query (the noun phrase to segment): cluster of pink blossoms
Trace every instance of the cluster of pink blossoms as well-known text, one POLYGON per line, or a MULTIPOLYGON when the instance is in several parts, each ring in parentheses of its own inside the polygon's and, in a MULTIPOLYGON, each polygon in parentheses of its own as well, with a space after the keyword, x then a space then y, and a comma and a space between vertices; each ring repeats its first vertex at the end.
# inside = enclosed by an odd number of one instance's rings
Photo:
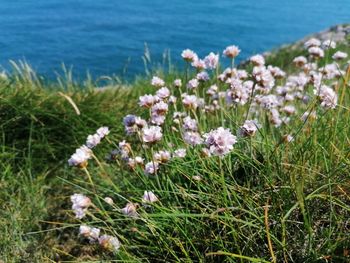
MULTIPOLYGON (((220 54, 212 52, 202 58, 188 48, 180 54, 193 74, 167 83, 159 76, 153 76, 150 82, 155 92, 138 97, 138 104, 145 113, 139 116, 131 114, 124 116, 123 123, 127 138, 119 142, 117 148, 110 153, 107 159, 111 162, 115 162, 143 176, 154 177, 161 175, 163 167, 170 162, 179 162, 189 154, 202 157, 223 158, 234 150, 236 144, 259 134, 264 127, 258 122, 278 128, 288 125, 292 120, 299 119, 304 122, 316 119, 318 112, 337 108, 338 98, 336 87, 346 70, 340 64, 349 55, 341 51, 333 52, 337 45, 332 39, 323 42, 313 38, 304 43, 308 56, 298 56, 293 59, 294 73, 288 74, 278 67, 267 64, 264 56, 259 54, 251 56, 248 61, 251 70, 234 68, 234 61, 241 51, 236 45, 228 46, 221 54, 231 61, 231 66, 220 71, 220 54), (319 60, 326 56, 333 59, 320 67, 319 60), (232 115, 239 110, 244 112, 244 119, 232 115), (319 103, 319 110, 309 107, 312 103, 319 103), (218 122, 222 124, 214 127, 210 125, 218 122), (237 130, 236 136, 231 132, 237 130)), ((93 156, 92 150, 109 132, 108 128, 103 127, 88 137, 85 145, 77 149, 68 161, 70 165, 85 168, 89 159, 93 156)), ((100 236, 100 229, 82 225, 79 233, 93 242, 98 242, 102 246, 118 250, 120 246, 118 239, 107 235, 100 236)), ((82 219, 91 205, 91 199, 82 195, 76 194, 71 197, 76 218, 82 219)), ((131 218, 140 218, 139 203, 128 202, 119 212, 131 218)), ((147 208, 152 203, 160 201, 152 191, 145 191, 140 201, 143 207, 147 208)), ((290 133, 281 135, 281 140, 285 143, 290 143, 298 139, 290 133)), ((116 205, 111 197, 105 197, 105 202, 112 206, 116 205)), ((200 181, 202 176, 194 176, 193 180, 200 181)), ((146 181, 153 179, 145 177, 146 181)))

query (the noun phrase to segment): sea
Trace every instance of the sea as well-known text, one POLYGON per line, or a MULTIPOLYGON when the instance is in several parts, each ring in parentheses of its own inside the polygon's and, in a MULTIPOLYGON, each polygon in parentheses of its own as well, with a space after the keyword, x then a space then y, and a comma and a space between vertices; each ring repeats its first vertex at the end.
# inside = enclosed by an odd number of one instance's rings
POLYGON ((350 0, 0 0, 0 66, 5 70, 10 70, 9 60, 26 61, 41 75, 51 78, 62 73, 62 65, 72 69, 74 77, 84 78, 88 72, 95 78, 106 75, 115 75, 127 78, 145 74, 144 62, 142 58, 146 47, 150 55, 152 65, 162 65, 166 53, 167 63, 170 56, 171 63, 177 67, 181 67, 182 63, 180 54, 183 49, 190 48, 203 57, 210 52, 221 52, 228 45, 237 45, 241 48, 240 61, 254 54, 275 48, 283 44, 293 42, 311 33, 325 29, 336 24, 350 22, 350 0))

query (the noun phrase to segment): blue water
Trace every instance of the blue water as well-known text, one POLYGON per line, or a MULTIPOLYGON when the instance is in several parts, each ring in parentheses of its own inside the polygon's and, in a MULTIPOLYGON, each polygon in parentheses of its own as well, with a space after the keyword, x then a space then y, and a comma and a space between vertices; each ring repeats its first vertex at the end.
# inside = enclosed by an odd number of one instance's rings
POLYGON ((242 50, 241 58, 276 47, 284 43, 294 41, 310 33, 321 30, 338 23, 350 22, 350 0, 167 0, 0 0, 0 65, 8 67, 8 60, 26 59, 40 73, 49 76, 54 76, 54 72, 61 70, 61 63, 74 66, 73 71, 76 76, 84 76, 88 70, 94 76, 109 74, 121 74, 126 67, 128 76, 145 72, 141 58, 144 48, 144 43, 148 44, 154 61, 161 61, 163 50, 170 49, 174 63, 180 65, 179 55, 183 49, 190 48, 203 55, 211 51, 220 51, 229 44, 239 45, 242 50))

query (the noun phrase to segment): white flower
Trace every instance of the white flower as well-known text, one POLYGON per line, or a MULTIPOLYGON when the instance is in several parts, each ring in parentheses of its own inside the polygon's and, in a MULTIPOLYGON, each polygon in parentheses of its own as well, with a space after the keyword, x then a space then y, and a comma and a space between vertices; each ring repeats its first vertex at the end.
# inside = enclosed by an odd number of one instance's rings
POLYGON ((153 159, 155 162, 164 163, 168 162, 170 160, 171 156, 170 152, 168 151, 161 150, 154 154, 153 159))
POLYGON ((183 100, 182 98, 182 102, 186 108, 195 109, 198 107, 198 98, 194 95, 189 95, 185 93, 183 95, 182 93, 183 100))
POLYGON ((253 68, 253 70, 252 74, 257 83, 267 90, 268 92, 274 86, 275 82, 274 78, 270 71, 264 66, 257 66, 253 68))
POLYGON ((182 82, 181 79, 175 79, 174 82, 174 86, 177 87, 181 87, 182 86, 182 82))
POLYGON ((92 155, 92 151, 86 146, 84 145, 77 149, 76 150, 76 151, 71 157, 68 161, 69 165, 72 166, 85 167, 87 164, 88 159, 91 159, 92 155))
POLYGON ((155 194, 151 191, 144 191, 144 194, 142 198, 142 203, 150 203, 157 202, 159 200, 155 194))
POLYGON ((188 81, 187 86, 188 89, 192 90, 197 88, 199 84, 199 81, 196 79, 192 79, 188 81))
POLYGON ((110 250, 115 252, 118 251, 121 245, 119 240, 118 239, 118 238, 107 235, 102 235, 98 240, 100 245, 105 249, 110 250))
POLYGON ((146 174, 151 175, 155 174, 158 170, 159 168, 159 164, 156 162, 153 161, 151 162, 146 163, 144 171, 146 174))
POLYGON ((321 105, 322 107, 334 109, 336 107, 337 103, 337 95, 333 89, 325 85, 322 85, 318 90, 314 90, 314 92, 319 98, 321 102, 321 105))
POLYGON ((240 127, 240 134, 243 136, 254 136, 259 127, 256 121, 252 120, 246 120, 243 125, 243 126, 240 127))
POLYGON ((221 156, 225 155, 230 152, 233 148, 233 145, 237 142, 236 137, 237 136, 232 135, 229 129, 224 129, 223 127, 219 127, 218 129, 210 131, 209 133, 204 134, 205 142, 205 143, 209 149, 210 153, 214 155, 221 156))
POLYGON ((293 60, 293 62, 296 66, 300 67, 302 67, 307 63, 307 59, 303 56, 297 56, 299 57, 295 57, 293 60))
POLYGON ((182 148, 175 150, 173 154, 173 157, 176 158, 184 158, 186 155, 186 149, 182 148))
POLYGON ((233 45, 231 46, 226 47, 226 48, 223 52, 224 55, 230 58, 235 58, 241 51, 237 46, 233 45))
POLYGON ((210 79, 209 74, 205 71, 203 71, 201 72, 196 75, 196 79, 200 81, 203 81, 204 82, 209 80, 210 79))
POLYGON ((296 110, 296 108, 292 105, 287 105, 283 107, 282 110, 283 111, 287 113, 289 115, 291 115, 295 114, 296 110))
POLYGON ((341 51, 337 51, 337 52, 333 54, 332 58, 336 60, 339 60, 347 58, 348 54, 347 56, 347 53, 341 51))
POLYGON ((107 204, 112 205, 114 204, 114 202, 112 198, 110 197, 105 197, 104 200, 107 204))
POLYGON ((144 95, 139 97, 139 104, 141 107, 150 108, 156 101, 157 99, 158 98, 152 95, 144 95))
POLYGON ((168 104, 162 101, 159 102, 153 105, 151 110, 152 112, 152 114, 163 115, 165 115, 167 113, 168 109, 168 104))
POLYGON ((287 74, 278 67, 276 67, 269 65, 267 68, 275 78, 284 78, 286 75, 287 74))
POLYGON ((247 89, 246 90, 240 82, 238 85, 231 85, 232 88, 226 92, 226 100, 228 104, 238 104, 243 105, 247 103, 250 95, 247 89))
POLYGON ((157 96, 161 99, 165 99, 169 97, 170 95, 170 91, 167 87, 163 87, 161 88, 156 92, 156 96, 157 96))
POLYGON ((203 140, 201 137, 201 135, 197 132, 190 131, 186 131, 185 133, 184 131, 183 137, 184 141, 188 144, 193 146, 197 145, 202 144, 203 140))
POLYGON ((100 233, 100 229, 96 228, 93 228, 85 225, 81 225, 79 228, 79 234, 87 238, 91 241, 94 241, 98 240, 100 233))
POLYGON ((256 97, 257 103, 261 105, 263 108, 267 109, 271 109, 277 107, 280 103, 275 95, 271 94, 270 95, 258 97, 256 97))
POLYGON ((97 134, 92 134, 94 135, 89 135, 87 138, 87 139, 86 143, 87 147, 92 148, 96 146, 100 143, 101 139, 101 137, 97 134))
POLYGON ((97 134, 99 135, 101 139, 103 138, 110 133, 109 128, 107 127, 101 127, 96 131, 96 135, 97 134))
POLYGON ((165 116, 164 115, 152 114, 151 117, 151 123, 152 123, 159 126, 163 124, 164 124, 165 120, 165 116))
POLYGON ((197 70, 201 70, 206 69, 206 66, 204 60, 198 59, 198 58, 194 60, 191 64, 191 66, 195 67, 197 70))
POLYGON ((161 87, 165 85, 164 79, 163 81, 161 78, 160 78, 156 76, 153 76, 151 81, 151 85, 155 86, 156 87, 161 87))
POLYGON ((219 56, 218 54, 215 54, 212 52, 204 58, 204 62, 206 66, 207 69, 214 69, 218 66, 219 56))
POLYGON ((90 198, 87 197, 81 194, 75 194, 70 197, 72 204, 72 208, 76 216, 76 218, 81 219, 84 217, 88 207, 92 204, 90 198))
POLYGON ((320 47, 314 46, 312 48, 311 46, 308 50, 309 54, 315 57, 321 58, 324 57, 324 52, 320 47))
POLYGON ((191 118, 192 117, 188 116, 183 119, 183 127, 185 130, 196 131, 198 130, 198 125, 196 120, 191 118))
POLYGON ((136 212, 137 207, 135 203, 130 202, 128 203, 127 203, 125 207, 122 210, 121 208, 121 212, 125 215, 132 217, 137 217, 138 215, 137 210, 136 212))
POLYGON ((305 48, 307 48, 307 49, 311 47, 319 47, 321 45, 321 41, 315 38, 312 38, 310 39, 304 43, 305 48))
POLYGON ((163 136, 161 127, 155 126, 151 126, 147 128, 146 127, 142 129, 142 133, 143 133, 142 137, 144 142, 149 143, 153 143, 161 140, 162 136, 163 136))
POLYGON ((332 40, 328 39, 329 40, 325 40, 322 44, 322 47, 325 49, 335 49, 336 47, 336 42, 332 40))
POLYGON ((249 60, 256 66, 261 66, 265 65, 265 60, 263 56, 259 54, 258 54, 256 55, 255 55, 251 57, 250 58, 249 60))
POLYGON ((196 53, 189 49, 184 49, 186 50, 183 50, 181 55, 183 59, 189 62, 193 62, 193 61, 197 60, 198 57, 196 53))

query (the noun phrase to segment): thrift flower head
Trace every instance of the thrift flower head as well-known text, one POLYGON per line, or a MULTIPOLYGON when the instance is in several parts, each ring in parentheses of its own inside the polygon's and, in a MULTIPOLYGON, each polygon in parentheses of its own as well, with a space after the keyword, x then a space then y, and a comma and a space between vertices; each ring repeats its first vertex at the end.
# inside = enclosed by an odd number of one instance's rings
POLYGON ((176 158, 184 158, 186 155, 186 149, 182 148, 175 150, 173 154, 173 157, 176 158))
POLYGON ((92 204, 90 198, 87 197, 81 194, 75 194, 70 197, 72 204, 72 208, 76 216, 76 218, 81 219, 84 217, 89 206, 92 204))
POLYGON ((92 151, 86 146, 84 145, 77 149, 76 150, 76 151, 71 157, 68 161, 69 165, 72 166, 85 167, 87 164, 88 159, 91 159, 92 155, 92 151))
POLYGON ((324 52, 320 47, 312 46, 314 47, 310 47, 308 50, 309 54, 315 57, 320 58, 324 57, 324 52))
POLYGON ((209 74, 205 71, 203 71, 201 72, 196 75, 196 79, 199 81, 200 81, 204 82, 209 80, 210 79, 209 74))
POLYGON ((332 40, 328 39, 330 40, 326 40, 322 43, 322 47, 325 49, 335 49, 336 47, 336 42, 332 40))
POLYGON ((188 144, 193 146, 197 145, 202 144, 203 140, 201 136, 198 132, 189 131, 185 131, 187 132, 184 132, 183 137, 184 141, 188 144))
POLYGON ((170 95, 170 91, 167 87, 163 87, 161 88, 156 92, 156 96, 160 98, 161 99, 165 99, 169 97, 170 95))
POLYGON ((144 191, 144 194, 142 198, 142 203, 150 203, 157 202, 159 200, 155 194, 151 191, 144 191))
POLYGON ((144 171, 146 174, 151 175, 156 174, 157 170, 158 172, 159 167, 159 163, 157 162, 151 161, 153 162, 150 162, 146 163, 144 171))
POLYGON ((240 132, 241 136, 254 136, 256 132, 258 129, 258 125, 256 121, 252 120, 246 120, 243 125, 243 126, 240 127, 240 132))
POLYGON ((171 155, 169 151, 157 151, 159 152, 155 153, 153 157, 154 161, 161 163, 165 163, 169 161, 171 157, 171 155))
POLYGON ((307 49, 311 47, 319 47, 321 45, 321 41, 315 38, 312 38, 310 39, 304 43, 305 48, 307 48, 307 49))
POLYGON ((93 148, 99 144, 101 140, 101 137, 97 134, 93 134, 95 135, 90 135, 87 137, 86 146, 90 148, 93 148))
POLYGON ((265 65, 265 60, 263 56, 259 54, 258 54, 256 55, 255 55, 251 57, 250 58, 249 60, 256 66, 261 66, 265 65))
POLYGON ((218 54, 215 54, 212 52, 204 58, 204 62, 206 66, 207 69, 214 69, 218 66, 219 56, 218 54))
POLYGON ((224 129, 223 127, 219 127, 218 129, 210 131, 209 133, 204 134, 205 142, 209 150, 213 155, 222 156, 227 154, 233 149, 233 145, 237 142, 236 137, 237 136, 232 135, 229 129, 224 129))
POLYGON ((297 56, 299 57, 295 57, 293 60, 293 62, 296 66, 300 67, 302 67, 307 63, 307 59, 303 56, 297 56))
POLYGON ((146 127, 142 129, 142 133, 143 133, 142 137, 144 142, 147 143, 154 143, 161 140, 162 136, 163 136, 161 127, 155 126, 149 126, 151 127, 146 127))
POLYGON ((185 93, 181 95, 183 96, 182 102, 185 107, 191 109, 196 109, 198 106, 198 98, 194 95, 189 95, 185 93))
POLYGON ((114 204, 114 202, 112 198, 110 197, 105 197, 104 200, 107 204, 112 205, 114 204))
POLYGON ((348 54, 347 56, 347 53, 341 51, 337 51, 337 52, 333 54, 332 58, 336 60, 339 60, 347 58, 348 54))
POLYGON ((87 226, 88 225, 81 225, 79 228, 79 234, 89 239, 90 241, 94 241, 98 240, 100 233, 100 229, 87 226))
POLYGON ((114 237, 107 235, 101 235, 98 240, 101 247, 102 247, 107 250, 114 251, 114 252, 118 251, 121 245, 119 240, 115 237, 114 237))
POLYGON ((96 132, 96 134, 100 136, 101 139, 108 135, 110 132, 108 127, 100 127, 96 132))
POLYGON ((333 109, 336 107, 337 103, 337 95, 333 89, 325 85, 322 85, 319 89, 314 91, 318 96, 321 102, 321 106, 325 108, 328 108, 333 109))
POLYGON ((187 50, 183 50, 181 55, 183 59, 187 61, 188 62, 192 62, 196 60, 197 60, 198 57, 196 53, 189 49, 185 49, 187 50))
POLYGON ((191 64, 191 66, 192 66, 198 70, 200 70, 198 71, 202 70, 206 69, 206 65, 204 61, 205 60, 198 59, 198 58, 194 60, 191 64))
POLYGON ((224 55, 230 58, 234 58, 238 56, 238 55, 241 51, 237 46, 233 45, 231 46, 226 47, 226 48, 223 52, 224 55))
POLYGON ((132 217, 137 217, 138 215, 137 210, 136 212, 137 207, 136 204, 129 202, 122 210, 121 208, 121 212, 125 215, 132 217))
POLYGON ((191 90, 196 89, 198 87, 199 83, 200 82, 196 79, 191 79, 187 84, 187 88, 191 90))
POLYGON ((175 79, 174 82, 174 86, 179 88, 180 87, 182 86, 182 82, 181 79, 175 79))
POLYGON ((141 107, 150 108, 158 99, 158 98, 152 95, 144 95, 139 97, 139 104, 141 107))
POLYGON ((153 76, 152 80, 151 81, 151 85, 155 86, 156 87, 161 87, 165 85, 164 79, 163 81, 161 78, 160 78, 156 76, 153 76))
POLYGON ((191 118, 192 117, 188 116, 183 119, 183 127, 185 130, 196 131, 198 130, 198 125, 196 120, 191 118))

